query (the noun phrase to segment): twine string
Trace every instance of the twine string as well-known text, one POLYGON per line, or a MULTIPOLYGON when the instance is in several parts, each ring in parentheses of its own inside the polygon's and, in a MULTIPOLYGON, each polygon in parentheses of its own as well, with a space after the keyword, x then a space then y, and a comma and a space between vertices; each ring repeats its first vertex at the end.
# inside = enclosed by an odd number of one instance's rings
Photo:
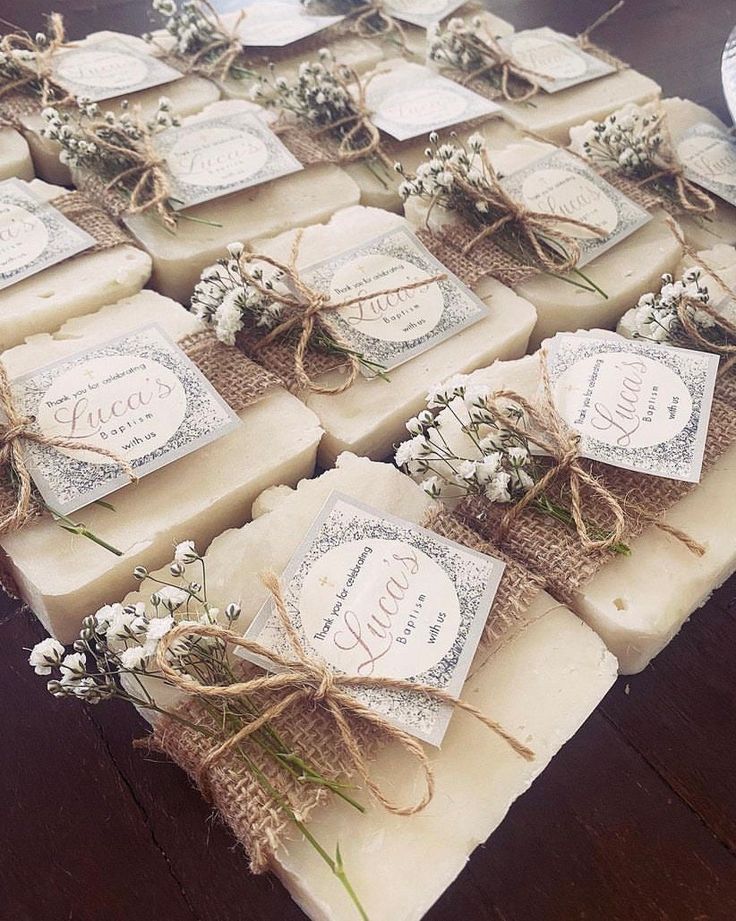
POLYGON ((14 32, 7 34, 0 39, 0 53, 7 55, 22 72, 21 76, 0 86, 0 98, 38 82, 40 86, 40 99, 42 107, 53 103, 62 105, 73 101, 74 97, 53 80, 52 57, 62 48, 71 46, 66 42, 63 18, 59 13, 51 13, 48 18, 48 39, 41 45, 26 32, 14 32), (29 52, 33 55, 33 62, 25 62, 18 53, 29 52))
POLYGON ((351 692, 360 688, 406 692, 423 695, 429 700, 468 713, 504 741, 518 755, 528 761, 534 760, 534 753, 496 722, 472 705, 440 688, 406 680, 385 677, 345 675, 333 672, 321 661, 311 658, 289 616, 280 582, 273 572, 262 575, 262 580, 272 599, 277 617, 290 645, 290 654, 280 654, 227 628, 212 624, 180 623, 163 637, 157 649, 157 665, 164 678, 180 690, 202 698, 226 701, 244 696, 266 694, 267 703, 260 715, 240 728, 211 750, 199 766, 198 783, 206 794, 210 792, 212 772, 221 759, 256 732, 294 709, 309 703, 323 707, 332 719, 337 735, 361 780, 376 800, 388 811, 396 815, 409 816, 422 811, 432 800, 435 788, 434 773, 428 757, 419 740, 358 700, 351 692), (225 686, 203 684, 171 663, 169 652, 178 641, 192 637, 211 637, 269 661, 276 671, 225 686), (397 743, 417 764, 424 780, 423 790, 414 802, 402 804, 391 799, 371 776, 367 762, 350 724, 350 718, 356 718, 378 731, 386 741, 397 743))
POLYGON ((0 409, 5 417, 5 422, 0 423, 0 468, 13 472, 17 481, 16 505, 0 520, 0 535, 20 529, 30 517, 33 485, 23 449, 23 442, 41 446, 81 452, 88 451, 107 458, 118 465, 133 483, 138 480, 130 464, 118 454, 102 446, 87 444, 71 439, 47 435, 33 429, 34 418, 21 413, 14 402, 10 380, 4 365, 0 362, 0 409))

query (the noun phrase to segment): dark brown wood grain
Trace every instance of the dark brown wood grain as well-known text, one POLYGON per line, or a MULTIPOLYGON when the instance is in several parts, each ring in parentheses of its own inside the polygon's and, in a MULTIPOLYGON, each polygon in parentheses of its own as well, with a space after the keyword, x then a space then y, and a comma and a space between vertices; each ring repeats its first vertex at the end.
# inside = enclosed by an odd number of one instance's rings
MULTIPOLYGON (((642 675, 620 680, 596 713, 510 813, 488 844, 477 850, 464 873, 429 914, 430 921, 728 921, 736 920, 736 784, 734 780, 736 723, 736 579, 725 585, 642 675)), ((0 921, 296 921, 303 917, 275 879, 250 877, 243 854, 176 766, 131 747, 146 730, 143 721, 123 705, 86 708, 52 699, 25 663, 25 651, 44 634, 37 621, 5 600, 0 605, 0 825, 0 921)), ((601 29, 598 40, 661 83, 666 93, 686 95, 726 116, 718 77, 720 49, 736 19, 735 0, 629 0, 627 7, 601 29)), ((547 24, 573 33, 581 29, 607 8, 610 0, 497 0, 490 7, 520 27, 547 24)), ((138 32, 148 28, 148 0, 58 0, 73 38, 102 27, 138 32)), ((48 7, 46 0, 0 1, 0 17, 35 31, 48 7)))

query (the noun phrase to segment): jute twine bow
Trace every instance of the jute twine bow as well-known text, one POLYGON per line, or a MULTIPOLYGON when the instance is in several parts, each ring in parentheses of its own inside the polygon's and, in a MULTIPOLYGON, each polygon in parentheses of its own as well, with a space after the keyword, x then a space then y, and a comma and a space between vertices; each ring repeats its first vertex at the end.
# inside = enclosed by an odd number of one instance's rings
POLYGON ((471 83, 478 78, 497 72, 500 77, 500 91, 503 98, 510 102, 523 102, 528 100, 540 91, 540 86, 537 80, 545 75, 523 65, 502 47, 497 38, 485 29, 482 37, 468 30, 463 36, 464 40, 481 59, 489 59, 487 63, 465 75, 461 82, 465 84, 471 83), (518 92, 512 92, 511 85, 513 80, 519 81, 521 85, 518 92))
MULTIPOLYGON (((736 326, 713 306, 690 296, 684 296, 678 303, 676 309, 678 319, 687 336, 698 349, 719 355, 723 359, 719 366, 719 374, 727 374, 736 362, 736 326), (692 317, 696 311, 708 315, 723 335, 724 342, 715 342, 704 335, 692 317)), ((695 250, 687 244, 678 225, 672 218, 668 216, 667 223, 687 256, 705 273, 710 276, 722 290, 726 296, 736 300, 736 293, 713 268, 702 261, 695 250)))
POLYGON ((187 68, 189 72, 195 72, 208 77, 223 80, 227 77, 232 67, 243 52, 243 44, 238 32, 247 14, 246 9, 240 11, 232 28, 228 29, 209 0, 197 0, 201 13, 211 25, 217 37, 205 45, 189 58, 187 68))
POLYGON ((574 269, 581 256, 580 240, 561 228, 560 224, 582 229, 599 238, 607 236, 607 232, 601 228, 576 218, 532 209, 513 197, 502 185, 484 150, 481 154, 485 168, 486 186, 480 187, 472 184, 453 166, 448 167, 453 176, 453 183, 471 202, 482 201, 486 204, 488 212, 499 216, 480 231, 462 250, 466 256, 477 244, 507 227, 515 227, 530 247, 538 263, 544 270, 554 273, 564 273, 574 269), (558 243, 560 250, 550 243, 558 243))
POLYGON ((535 406, 518 393, 510 390, 496 391, 486 402, 487 409, 499 427, 507 429, 526 441, 535 445, 551 457, 553 462, 541 478, 505 513, 498 526, 497 537, 501 543, 524 511, 545 493, 550 484, 564 478, 570 494, 573 522, 582 547, 589 552, 606 551, 623 542, 627 531, 626 510, 630 511, 681 542, 695 555, 702 556, 706 549, 683 531, 662 521, 659 517, 632 503, 622 502, 593 474, 580 463, 579 436, 570 428, 557 411, 554 403, 545 349, 540 349, 540 360, 543 400, 540 407, 535 406), (584 496, 586 492, 599 500, 608 513, 610 519, 605 536, 595 537, 590 528, 600 531, 598 526, 587 521, 584 512, 584 496), (522 408, 530 425, 530 430, 512 421, 498 404, 499 400, 511 400, 522 408))
POLYGON ((176 227, 176 220, 169 204, 171 190, 169 174, 165 159, 160 156, 154 144, 154 135, 142 121, 140 110, 136 108, 137 126, 142 137, 130 144, 111 136, 110 125, 103 120, 94 120, 81 126, 87 140, 112 156, 133 164, 119 171, 105 186, 104 191, 109 192, 119 188, 130 196, 125 210, 134 215, 154 209, 166 227, 176 227), (126 183, 133 179, 133 189, 126 190, 126 183))
POLYGON ((367 105, 366 90, 371 78, 364 81, 353 69, 343 64, 333 70, 333 75, 343 90, 352 97, 355 112, 329 124, 313 129, 311 133, 317 136, 342 129, 348 129, 342 134, 335 162, 339 164, 351 163, 376 155, 386 167, 393 169, 393 161, 382 151, 380 132, 371 119, 371 112, 367 105))
POLYGON ((265 345, 295 330, 300 331, 294 354, 294 371, 297 382, 302 389, 321 394, 339 394, 350 388, 355 382, 360 372, 360 363, 348 343, 343 340, 336 331, 330 328, 329 333, 333 341, 344 350, 348 369, 345 379, 339 384, 332 386, 320 385, 310 377, 305 367, 305 357, 316 330, 316 326, 323 312, 346 308, 370 299, 421 288, 446 279, 445 272, 382 290, 360 295, 335 302, 331 300, 329 294, 310 287, 300 275, 297 264, 303 229, 296 232, 288 265, 268 256, 245 252, 240 257, 241 270, 245 280, 263 295, 287 308, 290 315, 259 341, 265 345), (278 291, 268 287, 244 267, 253 263, 265 263, 273 267, 290 280, 297 293, 278 291))
POLYGON ((39 43, 26 32, 15 32, 4 35, 0 40, 0 54, 6 55, 22 72, 18 78, 0 85, 0 99, 14 92, 38 85, 37 94, 42 107, 51 104, 63 104, 73 101, 74 97, 53 80, 52 59, 55 53, 66 45, 64 25, 62 15, 53 12, 48 18, 48 38, 43 44, 39 43), (30 52, 33 56, 33 61, 24 61, 18 52, 30 52))
POLYGON ((22 447, 23 442, 42 446, 81 452, 88 451, 102 456, 119 465, 132 482, 138 482, 130 464, 114 452, 104 447, 83 443, 77 440, 46 435, 33 429, 34 418, 21 414, 14 402, 9 378, 5 367, 0 362, 0 409, 6 418, 6 422, 0 422, 0 466, 17 480, 17 501, 14 508, 0 520, 0 535, 20 529, 30 518, 33 485, 22 447))
POLYGON ((197 780, 205 795, 210 791, 211 771, 221 759, 259 730, 290 711, 309 704, 321 706, 332 719, 336 732, 360 779, 376 800, 391 813, 403 816, 413 815, 423 810, 433 798, 435 787, 434 773, 426 752, 419 741, 355 698, 350 692, 359 688, 407 692, 423 695, 429 700, 470 714, 509 745, 513 751, 528 761, 535 759, 532 751, 477 708, 442 689, 401 679, 337 674, 319 660, 311 658, 289 616, 280 583, 275 574, 266 572, 261 578, 272 598, 277 616, 291 647, 291 655, 279 654, 229 629, 214 625, 183 623, 176 626, 163 637, 157 649, 157 665, 165 679, 184 692, 203 698, 225 701, 239 697, 265 694, 267 699, 262 713, 242 727, 209 752, 199 767, 197 780), (236 647, 269 661, 278 671, 226 686, 202 684, 191 676, 176 669, 169 660, 169 650, 180 640, 192 636, 217 638, 230 647, 236 647), (418 764, 424 779, 424 789, 415 803, 401 804, 390 799, 370 774, 368 763, 350 725, 349 717, 356 717, 378 731, 386 741, 397 743, 418 764), (269 703, 268 694, 276 696, 269 703))
POLYGON ((367 0, 351 14, 353 18, 352 30, 359 38, 371 39, 377 36, 386 36, 392 33, 396 33, 396 38, 403 51, 408 48, 405 30, 399 22, 385 11, 382 0, 367 0))

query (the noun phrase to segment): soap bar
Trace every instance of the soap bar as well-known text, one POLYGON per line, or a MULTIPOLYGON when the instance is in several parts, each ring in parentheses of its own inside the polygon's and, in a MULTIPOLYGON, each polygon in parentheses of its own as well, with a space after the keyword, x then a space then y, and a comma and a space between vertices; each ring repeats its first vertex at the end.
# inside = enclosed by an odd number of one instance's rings
MULTIPOLYGON (((333 164, 318 164, 293 174, 189 208, 185 214, 195 220, 180 219, 175 233, 170 232, 152 215, 133 215, 126 218, 127 226, 153 259, 153 285, 161 293, 183 302, 188 300, 203 268, 220 258, 229 242, 238 241, 248 244, 257 238, 274 236, 291 227, 324 221, 337 210, 358 203, 360 193, 354 181, 333 164)), ((200 114, 204 117, 221 112, 242 111, 264 112, 258 106, 242 101, 222 101, 208 107, 200 114)), ((186 123, 194 122, 198 116, 192 116, 186 123)))
MULTIPOLYGON (((170 556, 172 544, 184 536, 193 536, 204 546, 223 529, 241 524, 249 518, 251 503, 258 493, 274 483, 293 482, 312 473, 320 433, 316 417, 296 399, 277 387, 240 413, 242 424, 229 434, 123 488, 108 497, 116 511, 92 504, 73 517, 123 552, 119 558, 85 538, 64 532, 48 515, 0 539, 8 567, 22 596, 50 632, 64 642, 71 641, 83 617, 112 597, 121 597, 130 586, 132 567, 139 563, 151 567, 162 565, 170 556)), ((201 329, 199 322, 178 304, 151 291, 144 291, 88 316, 71 319, 54 335, 39 335, 3 354, 2 360, 11 378, 155 322, 175 341, 201 329)))
POLYGON ((662 89, 655 81, 631 68, 624 68, 612 74, 553 93, 540 92, 529 102, 501 102, 504 114, 517 128, 536 133, 561 146, 567 145, 570 127, 590 119, 597 121, 628 103, 642 104, 657 99, 662 89))
MULTIPOLYGON (((498 357, 518 357, 525 352, 529 334, 535 322, 534 308, 529 303, 495 280, 486 277, 476 288, 476 293, 490 308, 491 314, 388 372, 389 381, 361 377, 342 394, 303 393, 302 398, 318 416, 325 433, 320 446, 319 461, 322 466, 331 466, 342 451, 347 450, 376 459, 385 458, 404 433, 404 423, 421 409, 429 382, 482 366, 498 357)), ((371 208, 353 207, 336 213, 328 224, 309 227, 302 233, 298 265, 307 266, 331 257, 394 228, 408 226, 404 219, 392 213, 371 208)), ((288 232, 270 241, 260 241, 253 246, 255 251, 285 261, 289 258, 295 233, 288 232)), ((340 371, 319 377, 319 382, 333 385, 341 379, 340 371)))
MULTIPOLYGON (((609 649, 618 658, 622 674, 638 673, 664 648, 694 611, 736 570, 736 498, 732 486, 736 472, 736 446, 731 446, 703 476, 700 483, 664 514, 663 521, 682 530, 707 548, 703 557, 697 557, 681 543, 652 526, 630 541, 631 556, 615 555, 577 591, 573 608, 602 638, 609 649)), ((536 354, 515 361, 499 362, 472 375, 472 381, 490 386, 493 390, 510 389, 528 398, 535 397, 539 381, 539 360, 536 354)))
MULTIPOLYGON (((372 921, 419 921, 464 867, 469 855, 493 833, 517 797, 524 792, 605 695, 615 678, 616 663, 592 631, 541 591, 530 607, 531 624, 490 658, 481 646, 462 697, 494 717, 536 753, 534 762, 526 762, 477 722, 456 712, 440 750, 428 750, 436 777, 436 797, 424 812, 411 817, 394 816, 358 795, 368 808, 364 815, 346 811, 334 799, 312 813, 308 828, 332 849, 338 841, 346 870, 372 921)), ((206 557, 210 601, 222 609, 233 598, 241 599, 243 615, 238 623, 245 629, 266 597, 258 575, 265 569, 281 572, 333 489, 406 520, 419 522, 431 503, 418 487, 392 467, 343 454, 337 468, 314 480, 301 482, 294 493, 281 491, 273 509, 240 530, 228 531, 213 542, 206 557)), ((278 851, 275 869, 292 896, 313 921, 344 921, 355 914, 342 888, 303 839, 297 839, 278 851)), ((370 770, 399 797, 413 798, 419 785, 417 770, 394 743, 382 747, 370 770)), ((162 694, 159 683, 149 685, 159 701, 171 706, 178 698, 170 693, 162 694)), ((126 597, 126 603, 139 601, 141 594, 126 597)))
POLYGON ((0 181, 14 177, 28 181, 32 179, 34 175, 33 166, 27 141, 19 132, 9 127, 0 127, 0 181))
MULTIPOLYGON (((570 281, 541 272, 517 285, 515 291, 533 304, 537 310, 538 320, 530 340, 531 347, 537 347, 543 339, 560 331, 573 331, 579 328, 614 327, 625 311, 638 300, 640 293, 657 287, 662 273, 674 271, 681 255, 680 245, 667 225, 665 215, 658 212, 651 221, 587 264, 583 271, 606 295, 580 287, 570 281)), ((488 149, 492 164, 501 174, 508 175, 549 154, 554 148, 529 138, 499 150, 488 149)), ((405 208, 407 217, 414 226, 422 226, 426 223, 427 204, 417 198, 409 198, 405 208)), ((434 207, 430 216, 431 227, 453 222, 454 216, 434 207)), ((567 276, 575 282, 584 283, 584 279, 567 276)))
MULTIPOLYGON (((171 101, 172 111, 181 116, 189 115, 197 112, 220 97, 220 91, 211 81, 195 76, 184 76, 179 80, 99 103, 101 110, 119 112, 123 100, 140 107, 141 114, 145 118, 155 114, 159 100, 163 95, 171 101)), ((71 174, 68 167, 59 161, 60 148, 57 143, 42 137, 38 132, 44 123, 41 113, 22 117, 24 133, 29 144, 37 177, 61 185, 71 185, 71 174)), ((89 34, 82 42, 76 42, 74 46, 85 46, 113 38, 123 41, 146 53, 150 53, 150 46, 140 38, 115 32, 103 31, 89 34)))
MULTIPOLYGON (((0 351, 16 345, 32 334, 53 331, 73 317, 93 312, 103 305, 112 303, 139 292, 151 275, 151 259, 146 253, 132 245, 121 244, 98 252, 84 252, 16 283, 0 291, 0 351)), ((29 185, 29 190, 38 198, 51 202, 68 190, 34 179, 29 185)))
MULTIPOLYGON (((711 193, 716 206, 715 211, 701 217, 684 213, 677 217, 687 241, 694 249, 704 249, 713 247, 717 242, 732 244, 736 243, 736 207, 728 203, 711 193)), ((665 114, 667 127, 675 147, 686 132, 696 124, 707 124, 726 132, 729 128, 708 109, 689 100, 675 97, 662 100, 662 108, 665 114)))

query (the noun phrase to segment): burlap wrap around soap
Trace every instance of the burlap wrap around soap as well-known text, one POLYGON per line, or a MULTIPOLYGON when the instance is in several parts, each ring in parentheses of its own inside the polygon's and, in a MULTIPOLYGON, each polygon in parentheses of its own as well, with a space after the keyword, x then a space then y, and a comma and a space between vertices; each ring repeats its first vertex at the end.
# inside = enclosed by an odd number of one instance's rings
MULTIPOLYGON (((181 707, 180 715, 216 734, 210 738, 170 717, 158 719, 146 746, 164 753, 183 768, 200 788, 204 788, 212 803, 247 853, 253 872, 261 873, 273 868, 275 853, 292 835, 293 825, 244 762, 244 755, 252 761, 298 816, 304 821, 332 795, 323 789, 300 781, 269 758, 257 744, 248 740, 237 750, 232 750, 207 767, 205 779, 201 772, 209 756, 229 735, 222 731, 221 716, 195 697, 181 707)), ((530 624, 528 608, 540 589, 540 579, 530 574, 514 560, 501 554, 476 532, 466 526, 445 509, 438 507, 428 513, 422 524, 441 536, 473 549, 505 560, 506 566, 481 640, 488 656, 530 624)), ((329 780, 348 783, 352 775, 352 763, 330 716, 316 701, 297 704, 272 726, 302 758, 329 780)), ((368 724, 345 714, 365 758, 370 760, 381 743, 380 735, 368 724)), ((261 671, 251 664, 240 664, 235 667, 239 680, 247 679, 261 671)), ((273 695, 267 700, 255 701, 257 712, 274 702, 273 695)), ((356 812, 356 822, 359 829, 360 817, 356 812)))
MULTIPOLYGON (((204 330, 185 337, 177 344, 199 369, 234 412, 239 413, 262 398, 272 388, 280 385, 280 381, 270 372, 251 361, 236 349, 219 342, 210 330, 204 330)), ((17 487, 7 468, 0 471, 0 520, 5 520, 18 505, 17 487)), ((32 497, 28 510, 12 528, 16 530, 46 514, 44 507, 32 497)), ((0 426, 0 444, 5 445, 9 439, 17 437, 14 433, 7 431, 7 427, 0 426)), ((7 590, 14 592, 12 578, 6 573, 0 575, 0 581, 7 590)))
MULTIPOLYGON (((546 589, 559 600, 568 604, 575 601, 576 593, 613 557, 610 551, 592 551, 584 549, 576 531, 548 516, 526 508, 504 532, 503 540, 499 541, 499 531, 508 507, 488 502, 478 496, 464 499, 454 511, 460 520, 490 541, 498 542, 504 551, 541 579, 546 589)), ((587 460, 579 461, 619 503, 625 515, 625 541, 631 542, 698 485, 630 471, 587 460)), ((718 378, 711 413, 703 467, 704 474, 736 440, 736 375, 732 372, 718 378)), ((609 516, 609 509, 598 496, 586 494, 583 509, 586 519, 604 526, 609 516)), ((563 475, 549 489, 550 498, 569 501, 563 475)))

